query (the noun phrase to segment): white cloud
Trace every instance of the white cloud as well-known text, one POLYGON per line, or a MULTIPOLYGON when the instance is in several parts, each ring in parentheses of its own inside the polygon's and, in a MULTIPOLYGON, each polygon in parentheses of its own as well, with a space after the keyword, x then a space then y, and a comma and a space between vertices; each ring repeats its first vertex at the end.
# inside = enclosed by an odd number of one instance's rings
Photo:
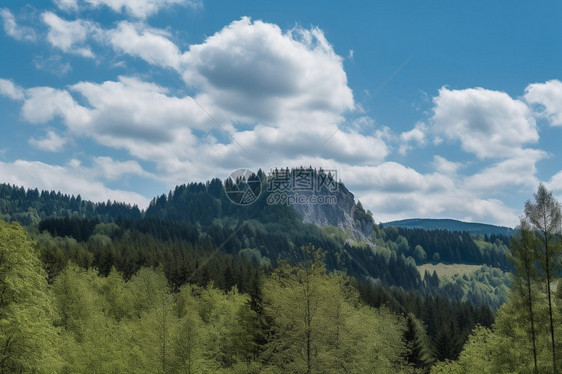
POLYGON ((133 56, 137 56, 152 64, 156 63, 177 69, 179 68, 180 52, 176 45, 168 39, 168 35, 161 30, 149 28, 141 24, 133 24, 125 21, 120 23, 115 29, 105 32, 106 36, 113 48, 119 51, 133 56))
POLYGON ((553 191, 556 193, 561 193, 562 191, 562 170, 561 170, 551 177, 551 178, 545 185, 548 189, 553 191))
POLYGON ((4 79, 0 79, 0 94, 8 97, 15 100, 22 100, 24 97, 24 92, 22 88, 14 84, 12 81, 4 79))
POLYGON ((448 175, 453 175, 457 173, 458 169, 462 167, 462 163, 450 161, 436 154, 433 159, 432 165, 436 171, 441 174, 448 175))
POLYGON ((521 101, 513 99, 505 93, 478 88, 473 88, 461 90, 451 90, 443 86, 439 91, 439 95, 434 98, 434 113, 432 118, 433 128, 438 136, 442 135, 451 140, 460 141, 462 148, 466 151, 475 154, 479 159, 492 158, 504 158, 516 154, 525 144, 538 142, 539 137, 536 124, 531 112, 527 105, 521 101))
POLYGON ((432 173, 424 174, 401 164, 393 162, 386 162, 376 166, 366 166, 362 167, 347 165, 338 165, 339 173, 338 177, 343 179, 346 185, 355 195, 356 199, 360 199, 365 207, 372 211, 376 220, 383 222, 398 219, 418 217, 445 218, 455 218, 470 221, 488 222, 505 225, 515 225, 517 221, 517 213, 493 196, 496 191, 473 191, 466 186, 464 177, 453 173, 447 175, 438 170, 432 173))
POLYGON ((401 144, 399 148, 399 153, 403 155, 407 154, 414 146, 421 146, 425 145, 426 141, 426 137, 427 127, 423 122, 418 122, 413 129, 406 132, 400 133, 400 138, 401 144))
POLYGON ((95 157, 93 161, 93 165, 92 169, 96 171, 96 175, 108 180, 115 180, 123 178, 124 176, 131 175, 154 178, 150 173, 146 172, 138 162, 133 160, 123 161, 116 161, 109 157, 95 157))
POLYGON ((505 160, 486 168, 482 171, 475 174, 467 178, 466 185, 467 189, 473 191, 490 191, 507 189, 519 187, 529 187, 532 189, 540 183, 536 175, 536 163, 547 156, 546 152, 540 150, 528 149, 523 149, 516 155, 509 159, 505 160))
POLYGON ((544 83, 537 83, 531 84, 526 88, 524 98, 528 103, 538 105, 542 107, 538 114, 547 118, 552 126, 562 126, 562 82, 558 80, 551 80, 544 83))
POLYGON ((197 168, 203 158, 208 170, 258 160, 263 162, 321 155, 327 159, 370 164, 381 162, 389 153, 385 140, 387 136, 384 130, 376 130, 373 125, 359 133, 357 129, 340 129, 345 111, 352 109, 354 104, 340 57, 336 55, 320 30, 295 29, 284 33, 275 25, 243 18, 226 27, 201 44, 192 46, 182 56, 165 32, 148 28, 144 25, 122 22, 114 29, 103 33, 106 41, 122 52, 143 58, 152 64, 151 55, 182 72, 187 83, 199 92, 194 98, 173 96, 166 88, 131 77, 120 77, 118 81, 107 81, 102 83, 82 82, 70 86, 68 91, 42 87, 29 89, 22 113, 25 119, 33 123, 44 123, 59 115, 72 133, 93 138, 105 146, 125 149, 133 156, 154 162, 165 178, 178 179, 178 174, 197 168), (74 93, 82 96, 81 105, 73 97, 74 93), (234 140, 224 134, 224 128, 234 140))
POLYGON ((17 40, 22 41, 36 41, 36 36, 35 32, 32 28, 18 25, 14 15, 9 10, 4 8, 5 9, 0 9, 0 17, 2 18, 4 26, 4 31, 10 36, 17 40))
POLYGON ((549 181, 545 183, 546 188, 552 191, 558 201, 562 201, 562 171, 559 171, 559 172, 552 176, 553 177, 549 181))
POLYGON ((202 44, 192 45, 182 57, 182 62, 185 67, 183 75, 185 81, 188 85, 198 87, 208 94, 215 105, 231 113, 233 120, 245 122, 257 122, 281 124, 287 121, 294 127, 296 121, 305 126, 312 126, 308 122, 310 115, 319 112, 333 114, 332 122, 341 120, 340 115, 344 112, 353 108, 353 95, 347 84, 347 78, 343 66, 343 59, 335 53, 320 29, 303 30, 299 28, 283 33, 278 26, 260 21, 253 21, 246 17, 232 23, 207 39, 202 44))
POLYGON ((147 208, 149 201, 147 198, 137 193, 128 191, 112 189, 107 187, 103 183, 92 178, 91 170, 83 167, 78 162, 72 162, 64 166, 52 165, 37 161, 31 161, 17 160, 11 163, 0 162, 0 175, 3 175, 3 182, 31 188, 60 191, 64 193, 76 195, 80 194, 85 199, 100 202, 110 200, 125 202, 136 204, 141 208, 147 208))
POLYGON ((25 120, 31 123, 36 124, 46 123, 57 116, 64 118, 67 124, 72 123, 74 128, 83 127, 89 120, 89 113, 87 110, 76 103, 67 91, 54 89, 50 87, 34 87, 26 90, 26 97, 22 109, 22 115, 25 120))
POLYGON ((79 10, 82 4, 85 3, 93 7, 107 6, 115 12, 120 13, 124 12, 134 17, 142 19, 146 18, 157 13, 164 8, 168 8, 174 5, 184 5, 195 9, 202 6, 200 0, 85 0, 81 1, 77 0, 55 0, 55 2, 60 9, 67 11, 75 11, 79 10))
POLYGON ((54 0, 55 5, 60 9, 67 12, 72 11, 77 11, 79 8, 78 4, 78 0, 54 0))
POLYGON ((376 166, 342 166, 342 173, 345 179, 359 190, 367 190, 371 189, 378 192, 398 194, 418 191, 423 192, 434 191, 440 191, 452 186, 451 180, 444 176, 438 174, 424 175, 418 172, 414 169, 395 162, 385 162, 376 166))
POLYGON ((88 21, 83 20, 67 21, 59 17, 55 14, 51 12, 44 12, 42 15, 43 22, 50 28, 47 35, 47 40, 50 44, 66 53, 73 53, 88 58, 93 58, 94 54, 89 47, 84 44, 91 34, 97 30, 97 26, 88 21))
POLYGON ((69 62, 64 60, 60 55, 54 54, 47 57, 41 56, 36 56, 33 58, 33 62, 36 69, 45 71, 50 73, 56 76, 61 77, 65 76, 72 68, 69 62))
POLYGON ((52 152, 57 152, 62 150, 67 143, 67 139, 58 135, 53 131, 48 131, 46 137, 38 139, 34 138, 30 139, 29 142, 31 145, 36 147, 39 149, 52 152))
MULTIPOLYGON (((71 90, 80 94, 87 100, 90 108, 81 107, 88 112, 88 123, 90 130, 96 134, 115 138, 118 143, 119 138, 144 139, 155 144, 162 144, 173 139, 175 130, 183 128, 187 129, 191 128, 203 130, 211 130, 210 118, 195 103, 190 97, 181 98, 168 95, 168 91, 166 88, 131 77, 119 77, 119 82, 109 81, 99 84, 88 82, 81 82, 71 86, 71 90)), ((68 122, 69 127, 74 127, 74 122, 68 122)))

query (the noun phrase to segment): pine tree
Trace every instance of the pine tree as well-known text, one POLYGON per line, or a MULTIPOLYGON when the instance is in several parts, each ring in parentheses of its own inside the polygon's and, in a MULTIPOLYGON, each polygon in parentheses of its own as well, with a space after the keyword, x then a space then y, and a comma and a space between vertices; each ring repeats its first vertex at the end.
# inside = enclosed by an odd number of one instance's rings
POLYGON ((406 348, 403 357, 408 364, 415 369, 419 369, 424 373, 428 372, 431 362, 429 355, 427 351, 423 337, 423 332, 416 319, 411 313, 406 318, 406 326, 403 333, 402 340, 406 348))

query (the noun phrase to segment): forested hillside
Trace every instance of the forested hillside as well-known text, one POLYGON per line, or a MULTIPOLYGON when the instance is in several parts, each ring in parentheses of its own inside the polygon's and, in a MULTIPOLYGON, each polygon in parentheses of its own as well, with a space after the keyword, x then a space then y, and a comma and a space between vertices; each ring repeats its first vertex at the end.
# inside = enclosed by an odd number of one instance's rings
POLYGON ((141 210, 136 206, 132 206, 128 204, 108 201, 103 203, 93 203, 89 201, 82 200, 80 196, 71 196, 53 191, 42 191, 40 192, 36 189, 26 189, 22 187, 13 186, 6 184, 0 184, 0 218, 9 221, 17 221, 24 226, 37 223, 41 220, 46 218, 78 216, 103 221, 111 221, 118 218, 139 219, 142 215, 141 210))
MULTIPOLYGON (((349 372, 371 372, 373 367, 385 368, 383 372, 427 372, 434 361, 456 360, 475 325, 490 327, 494 324, 494 310, 507 301, 510 279, 500 268, 509 271, 507 237, 483 236, 439 230, 411 230, 373 225, 371 235, 361 242, 346 228, 305 223, 301 215, 291 205, 268 205, 264 193, 254 204, 243 206, 234 204, 225 196, 222 182, 217 179, 210 182, 184 185, 153 200, 146 212, 125 204, 113 203, 96 204, 56 193, 38 193, 4 185, 0 198, 7 209, 1 211, 5 220, 17 220, 25 226, 29 240, 17 226, 5 224, 6 233, 15 232, 39 261, 39 273, 51 298, 46 324, 65 337, 63 346, 57 346, 57 371, 79 372, 90 365, 101 368, 137 367, 132 372, 142 372, 144 366, 150 372, 185 372, 187 364, 192 372, 306 372, 310 364, 316 372, 332 372, 343 365, 349 372), (315 297, 317 319, 298 332, 280 333, 301 319, 293 304, 303 302, 291 299, 297 291, 284 291, 286 287, 304 287, 315 297), (439 278, 436 273, 420 274, 416 265, 438 261, 496 265, 483 267, 469 275, 439 278), (160 284, 151 298, 167 302, 137 305, 133 289, 139 285, 160 284), (100 337, 90 326, 93 320, 113 329, 107 352, 95 345, 100 337), (194 341, 178 343, 181 347, 194 346, 192 353, 180 360, 171 348, 186 333, 194 341), (126 347, 136 347, 136 353, 152 359, 134 359, 135 365, 117 355, 126 347), (179 295, 190 295, 191 312, 176 312, 179 295), (288 359, 310 344, 320 345, 300 359, 288 359), (210 348, 217 336, 233 337, 225 346, 210 348), (138 329, 161 328, 150 336, 136 337, 138 329), (350 362, 346 359, 375 347, 378 351, 350 362), (334 340, 332 326, 339 326, 349 334, 334 340), (303 341, 313 330, 321 334, 314 343, 303 341), (366 346, 345 347, 346 342, 365 340, 366 346), (324 307, 321 300, 335 300, 342 297, 337 309, 329 301, 324 307), (359 332, 363 325, 379 327, 364 336, 367 330, 359 332), (386 347, 385 335, 395 342, 386 347), (162 321, 156 317, 167 310, 162 321)), ((362 228, 372 217, 357 203, 353 214, 362 228)), ((3 365, 16 365, 7 355, 3 365)))
POLYGON ((415 218, 389 222, 385 222, 384 227, 392 226, 408 228, 418 228, 426 230, 442 229, 450 231, 467 232, 474 234, 487 235, 491 235, 510 236, 515 233, 514 229, 508 227, 470 222, 466 222, 450 219, 427 219, 415 218))
POLYGON ((432 368, 431 373, 559 373, 562 365, 560 349, 562 342, 562 290, 560 286, 562 247, 562 213, 560 204, 541 183, 533 200, 525 203, 524 215, 521 219, 517 234, 512 238, 510 258, 515 267, 514 280, 509 299, 497 312, 495 322, 490 328, 480 327, 475 328, 457 360, 439 362, 432 368))
MULTIPOLYGON (((319 252, 310 247, 303 248, 304 260, 297 265, 282 264, 268 276, 256 271, 246 274, 249 286, 244 294, 235 285, 226 291, 216 288, 212 281, 201 287, 189 282, 173 289, 160 268, 143 268, 126 280, 114 270, 103 276, 97 270, 68 265, 48 282, 34 247, 18 224, 0 223, 0 289, 2 296, 0 307, 1 334, 0 373, 28 372, 45 373, 59 372, 140 373, 241 373, 332 372, 342 370, 349 372, 370 372, 376 368, 381 372, 393 373, 413 367, 406 358, 414 351, 404 342, 406 319, 383 308, 373 309, 361 302, 348 277, 335 273, 327 273, 319 252)), ((409 322, 412 339, 423 336, 419 328, 409 322)))

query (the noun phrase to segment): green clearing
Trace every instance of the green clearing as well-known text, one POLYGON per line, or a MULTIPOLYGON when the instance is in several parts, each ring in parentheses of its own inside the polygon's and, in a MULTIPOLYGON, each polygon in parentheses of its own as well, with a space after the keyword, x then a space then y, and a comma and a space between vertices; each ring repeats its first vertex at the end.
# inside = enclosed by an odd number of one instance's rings
POLYGON ((483 266, 481 265, 455 264, 443 264, 445 263, 431 264, 424 264, 417 267, 422 277, 427 269, 431 275, 435 270, 439 278, 446 277, 452 278, 456 274, 462 275, 467 274, 467 275, 477 270, 483 266))

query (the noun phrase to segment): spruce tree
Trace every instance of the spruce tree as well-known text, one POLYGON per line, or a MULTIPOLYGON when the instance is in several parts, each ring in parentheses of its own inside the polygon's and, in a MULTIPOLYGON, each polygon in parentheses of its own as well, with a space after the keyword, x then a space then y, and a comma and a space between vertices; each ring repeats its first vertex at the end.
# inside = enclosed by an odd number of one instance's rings
POLYGON ((423 331, 419 325, 414 315, 409 313, 406 318, 406 325, 403 334, 402 339, 405 349, 403 356, 404 360, 412 367, 424 373, 428 373, 431 363, 430 356, 427 351, 423 336, 423 331))

